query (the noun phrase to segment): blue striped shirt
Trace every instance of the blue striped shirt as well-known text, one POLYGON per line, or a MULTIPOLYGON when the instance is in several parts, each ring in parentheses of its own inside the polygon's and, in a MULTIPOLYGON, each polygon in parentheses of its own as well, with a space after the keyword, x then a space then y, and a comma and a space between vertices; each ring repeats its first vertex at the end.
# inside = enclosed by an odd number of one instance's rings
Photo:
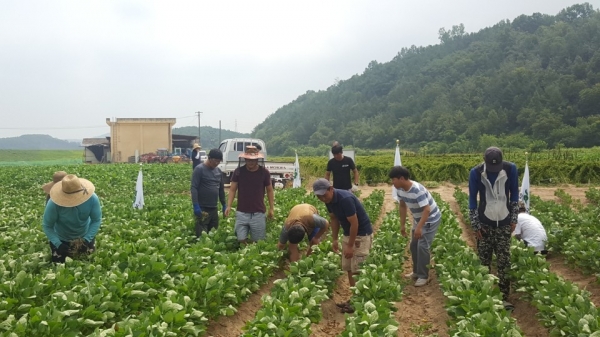
POLYGON ((415 225, 421 220, 423 209, 426 205, 429 205, 430 211, 429 216, 426 222, 429 223, 435 223, 441 219, 441 213, 434 199, 425 187, 418 182, 412 181, 412 186, 408 192, 401 188, 397 189, 397 194, 400 200, 404 201, 411 212, 414 220, 415 225))

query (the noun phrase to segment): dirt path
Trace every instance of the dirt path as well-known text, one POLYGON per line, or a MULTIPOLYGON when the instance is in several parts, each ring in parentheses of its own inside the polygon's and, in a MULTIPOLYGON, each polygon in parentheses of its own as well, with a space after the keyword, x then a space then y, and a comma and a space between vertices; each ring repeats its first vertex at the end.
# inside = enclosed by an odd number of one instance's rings
POLYGON ((263 285, 258 291, 254 293, 244 302, 238 307, 237 313, 232 316, 219 316, 217 320, 211 321, 207 329, 206 336, 213 337, 223 337, 240 336, 242 332, 242 328, 246 325, 246 322, 252 320, 255 316, 256 312, 260 309, 262 305, 261 300, 262 296, 270 293, 274 285, 274 281, 286 277, 286 276, 282 268, 273 275, 269 280, 267 284, 263 285))
MULTIPOLYGON (((548 330, 536 319, 537 309, 531 305, 529 301, 524 300, 521 293, 512 292, 509 299, 515 306, 512 317, 516 319, 519 326, 523 331, 526 336, 542 337, 549 336, 548 330)), ((600 303, 600 287, 595 283, 596 279, 595 276, 587 276, 582 273, 569 267, 564 261, 563 256, 552 256, 547 259, 551 266, 551 271, 576 284, 581 288, 590 291, 592 295, 592 302, 596 303, 600 303)), ((452 210, 457 216, 463 230, 462 238, 472 247, 476 246, 474 237, 472 232, 465 223, 459 208, 458 204, 454 198, 454 185, 447 183, 431 190, 439 193, 444 201, 449 203, 452 210)), ((575 199, 585 203, 585 191, 589 188, 585 187, 577 187, 569 185, 552 188, 550 187, 531 187, 531 194, 540 196, 544 200, 548 200, 559 201, 554 195, 554 191, 558 188, 561 188, 575 199)), ((461 186, 462 191, 467 192, 467 186, 461 186)))
MULTIPOLYGON (((352 295, 349 285, 347 275, 345 274, 336 279, 336 285, 333 291, 333 296, 329 299, 321 303, 321 308, 323 317, 319 323, 311 326, 312 333, 311 336, 318 337, 323 337, 336 336, 342 332, 345 328, 345 316, 335 304, 349 300, 352 295)), ((360 186, 360 199, 367 198, 375 189, 382 189, 386 192, 382 209, 379 219, 374 225, 374 230, 377 230, 385 214, 394 208, 395 204, 385 183, 377 186, 360 186)))

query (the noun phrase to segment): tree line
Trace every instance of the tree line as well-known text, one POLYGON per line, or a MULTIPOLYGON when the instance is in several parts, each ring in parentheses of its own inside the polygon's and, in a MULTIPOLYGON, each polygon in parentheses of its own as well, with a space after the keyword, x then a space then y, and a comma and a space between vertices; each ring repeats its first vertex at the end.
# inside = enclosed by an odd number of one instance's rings
POLYGON ((271 154, 290 154, 297 148, 322 146, 336 140, 346 146, 369 149, 393 148, 398 138, 403 148, 426 153, 455 153, 479 151, 490 145, 527 149, 534 152, 558 146, 575 147, 588 147, 600 145, 600 55, 600 13, 587 3, 570 6, 556 15, 536 14, 519 16, 512 21, 505 20, 474 33, 466 33, 463 24, 439 31, 440 44, 420 47, 403 48, 390 62, 370 62, 364 72, 345 80, 340 80, 325 90, 316 92, 310 90, 276 111, 254 129, 251 135, 265 140, 271 154))

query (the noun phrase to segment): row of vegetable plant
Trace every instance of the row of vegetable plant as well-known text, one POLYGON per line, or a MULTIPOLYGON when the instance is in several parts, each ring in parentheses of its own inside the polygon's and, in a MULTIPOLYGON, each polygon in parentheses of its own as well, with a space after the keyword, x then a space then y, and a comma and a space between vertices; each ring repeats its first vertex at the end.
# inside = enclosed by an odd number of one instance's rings
POLYGON ((451 319, 448 323, 450 336, 521 336, 522 334, 516 322, 504 308, 501 294, 497 286, 497 277, 488 273, 487 267, 482 266, 477 255, 466 243, 461 237, 462 230, 456 217, 446 202, 442 201, 438 194, 434 194, 436 201, 442 212, 442 220, 434 241, 432 249, 434 256, 434 267, 443 292, 447 298, 446 309, 451 319))
MULTIPOLYGON (((600 336, 600 318, 598 314, 598 310, 591 301, 589 292, 580 289, 573 283, 564 279, 549 271, 550 266, 543 256, 534 254, 532 248, 527 248, 517 240, 513 240, 511 247, 511 276, 513 280, 513 286, 517 291, 526 293, 526 297, 538 310, 537 316, 550 331, 550 336, 600 336)), ((467 219, 468 195, 456 188, 455 197, 461 207, 463 214, 467 219)), ((538 207, 540 200, 531 203, 538 207)))
MULTIPOLYGON (((318 322, 321 318, 320 302, 328 298, 337 278, 342 273, 339 266, 340 257, 331 251, 331 242, 324 242, 319 247, 315 247, 312 254, 291 265, 286 279, 277 280, 271 294, 263 297, 262 302, 262 308, 256 313, 255 318, 246 324, 244 336, 309 336, 311 332, 310 325, 318 322)), ((379 216, 383 202, 383 191, 375 191, 362 201, 371 220, 376 221, 379 216)))
POLYGON ((351 304, 355 310, 355 315, 346 315, 346 327, 341 335, 345 337, 356 336, 397 336, 398 324, 392 315, 395 310, 394 302, 400 301, 402 296, 402 282, 401 278, 405 251, 407 240, 399 232, 399 215, 395 210, 388 213, 382 222, 375 236, 372 248, 368 257, 362 264, 360 274, 353 290, 353 296, 351 300, 351 304))

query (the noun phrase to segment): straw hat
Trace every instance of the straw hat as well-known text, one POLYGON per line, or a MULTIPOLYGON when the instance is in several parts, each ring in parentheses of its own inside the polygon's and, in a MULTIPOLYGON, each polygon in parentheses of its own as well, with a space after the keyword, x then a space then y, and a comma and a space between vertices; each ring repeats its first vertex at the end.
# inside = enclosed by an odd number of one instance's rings
POLYGON ((197 148, 201 149, 201 146, 200 145, 196 143, 196 144, 193 145, 193 150, 197 149, 197 148))
POLYGON ((264 155, 260 153, 256 146, 248 145, 250 146, 246 146, 246 149, 244 153, 240 154, 239 158, 243 158, 253 160, 264 158, 264 155))
POLYGON ((57 205, 65 207, 75 207, 85 202, 91 197, 95 190, 95 186, 87 179, 80 178, 73 174, 69 174, 62 179, 62 181, 56 183, 50 191, 50 198, 57 205))
POLYGON ((65 171, 58 171, 54 173, 53 176, 52 182, 47 183, 42 186, 42 188, 47 195, 48 193, 49 195, 50 191, 54 185, 62 180, 67 174, 65 171))

